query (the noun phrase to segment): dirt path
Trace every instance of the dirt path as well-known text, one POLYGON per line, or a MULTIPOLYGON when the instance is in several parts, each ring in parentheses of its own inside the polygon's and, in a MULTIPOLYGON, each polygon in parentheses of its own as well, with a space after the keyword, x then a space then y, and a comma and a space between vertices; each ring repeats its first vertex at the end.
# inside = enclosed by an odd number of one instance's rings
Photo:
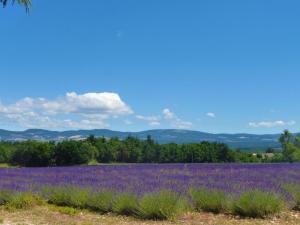
POLYGON ((283 213, 280 216, 265 220, 249 219, 240 219, 225 215, 216 215, 205 213, 192 213, 184 216, 176 221, 146 221, 138 220, 133 218, 110 215, 102 215, 85 211, 63 212, 60 208, 43 206, 28 210, 17 210, 9 211, 3 208, 0 208, 0 224, 5 225, 186 225, 259 225, 300 225, 300 213, 292 212, 283 213))

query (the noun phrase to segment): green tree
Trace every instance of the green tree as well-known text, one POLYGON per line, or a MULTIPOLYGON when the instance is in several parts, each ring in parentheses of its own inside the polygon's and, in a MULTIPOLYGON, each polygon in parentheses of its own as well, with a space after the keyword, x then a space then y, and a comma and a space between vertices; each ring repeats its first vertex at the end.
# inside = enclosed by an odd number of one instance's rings
POLYGON ((10 2, 12 2, 12 4, 16 2, 17 2, 21 5, 25 6, 27 12, 29 11, 31 4, 31 0, 0 0, 0 3, 4 6, 2 7, 8 6, 6 5, 10 2))
POLYGON ((279 142, 281 143, 282 149, 283 158, 286 160, 284 161, 293 162, 295 158, 294 155, 297 149, 297 147, 293 144, 295 143, 295 139, 291 133, 287 130, 285 130, 281 135, 279 138, 279 142))
POLYGON ((288 130, 284 130, 284 132, 280 135, 279 140, 280 144, 281 142, 282 148, 284 150, 287 144, 292 142, 293 136, 288 130))
POLYGON ((89 144, 76 141, 64 141, 56 145, 55 152, 55 159, 56 165, 61 166, 68 166, 72 165, 85 164, 92 160, 96 150, 94 147, 89 144))
POLYGON ((139 160, 139 162, 146 163, 158 162, 157 153, 158 155, 157 151, 158 149, 156 144, 153 139, 152 139, 150 135, 148 135, 146 141, 143 142, 141 150, 141 156, 139 160))
POLYGON ((9 162, 11 158, 12 152, 7 146, 1 144, 0 147, 0 163, 7 163, 9 162))
POLYGON ((128 138, 124 140, 124 148, 125 146, 127 153, 128 151, 128 157, 127 162, 132 163, 133 163, 137 162, 140 157, 141 153, 141 143, 138 139, 131 136, 128 137, 128 138))
POLYGON ((297 147, 300 148, 300 134, 298 134, 295 138, 294 142, 297 147))
POLYGON ((89 143, 84 142, 80 145, 80 149, 82 160, 86 162, 89 162, 96 159, 98 156, 98 152, 96 147, 89 143))
POLYGON ((53 153, 54 153, 52 144, 47 142, 44 143, 35 141, 26 141, 28 142, 21 143, 13 154, 12 159, 12 164, 15 164, 23 166, 32 167, 41 167, 48 166, 52 165, 53 153))
POLYGON ((300 161, 300 149, 292 143, 288 143, 286 146, 284 151, 283 154, 285 161, 291 162, 300 161))
POLYGON ((91 135, 85 140, 92 145, 96 145, 96 141, 97 141, 96 137, 93 135, 91 135))

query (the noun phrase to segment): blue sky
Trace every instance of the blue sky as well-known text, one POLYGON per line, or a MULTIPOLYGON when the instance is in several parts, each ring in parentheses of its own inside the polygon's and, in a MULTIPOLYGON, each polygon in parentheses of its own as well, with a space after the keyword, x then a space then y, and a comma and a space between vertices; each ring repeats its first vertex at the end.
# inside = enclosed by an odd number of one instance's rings
POLYGON ((42 1, 32 0, 33 6, 30 15, 26 15, 25 10, 17 5, 0 10, 0 79, 0 128, 14 130, 23 130, 29 128, 43 128, 55 130, 102 128, 131 131, 166 128, 182 128, 217 133, 222 132, 277 133, 287 128, 293 131, 300 131, 300 74, 300 26, 299 1, 238 1, 154 0, 150 1, 130 0, 92 0, 87 3, 62 1, 55 4, 51 1, 42 1))

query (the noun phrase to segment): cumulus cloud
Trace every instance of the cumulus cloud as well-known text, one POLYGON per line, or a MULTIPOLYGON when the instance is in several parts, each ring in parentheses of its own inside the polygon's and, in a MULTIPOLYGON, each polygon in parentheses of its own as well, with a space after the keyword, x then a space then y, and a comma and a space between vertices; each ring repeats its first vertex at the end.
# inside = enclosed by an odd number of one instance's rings
POLYGON ((215 118, 216 117, 215 113, 211 112, 208 112, 207 114, 206 112, 206 116, 211 118, 215 118))
POLYGON ((279 127, 283 127, 292 126, 296 124, 296 122, 292 120, 293 121, 288 121, 278 120, 276 121, 267 121, 253 122, 249 122, 249 126, 252 127, 256 128, 263 127, 268 128, 279 127))
POLYGON ((136 118, 140 120, 148 122, 148 125, 153 126, 159 126, 161 124, 160 121, 160 117, 158 116, 150 116, 136 115, 136 118))
POLYGON ((67 129, 87 129, 108 127, 110 125, 105 121, 113 116, 115 118, 123 115, 127 115, 133 113, 132 109, 123 101, 117 93, 111 93, 107 92, 99 93, 88 93, 80 95, 74 92, 71 92, 62 97, 59 97, 53 100, 49 100, 45 98, 31 98, 27 97, 19 100, 14 103, 6 105, 0 102, 0 118, 9 120, 22 128, 44 128, 67 129))
POLYGON ((168 120, 168 119, 172 120, 170 119, 175 119, 176 117, 176 116, 170 109, 166 108, 162 110, 164 111, 163 112, 164 118, 168 120))
POLYGON ((125 121, 124 119, 124 123, 127 125, 132 125, 134 123, 130 120, 126 119, 125 121))
POLYGON ((170 109, 166 108, 162 110, 162 113, 163 115, 165 120, 169 121, 170 125, 175 128, 182 129, 189 129, 194 125, 191 122, 187 121, 185 121, 181 119, 173 112, 170 109))

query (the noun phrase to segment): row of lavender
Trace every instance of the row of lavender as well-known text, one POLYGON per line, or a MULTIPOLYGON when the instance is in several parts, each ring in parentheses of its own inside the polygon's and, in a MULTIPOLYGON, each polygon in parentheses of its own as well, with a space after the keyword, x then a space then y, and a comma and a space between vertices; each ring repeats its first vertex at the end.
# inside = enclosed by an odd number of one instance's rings
POLYGON ((300 164, 175 164, 171 165, 165 164, 133 164, 131 165, 107 165, 97 166, 75 167, 39 168, 14 168, 0 169, 0 189, 27 190, 37 189, 43 186, 58 186, 69 185, 81 187, 87 187, 96 190, 110 189, 122 192, 133 192, 137 194, 142 194, 150 192, 155 192, 167 189, 182 193, 191 188, 205 187, 208 189, 219 189, 228 193, 237 194, 245 190, 258 188, 258 189, 283 193, 283 186, 286 184, 300 184, 300 164))

